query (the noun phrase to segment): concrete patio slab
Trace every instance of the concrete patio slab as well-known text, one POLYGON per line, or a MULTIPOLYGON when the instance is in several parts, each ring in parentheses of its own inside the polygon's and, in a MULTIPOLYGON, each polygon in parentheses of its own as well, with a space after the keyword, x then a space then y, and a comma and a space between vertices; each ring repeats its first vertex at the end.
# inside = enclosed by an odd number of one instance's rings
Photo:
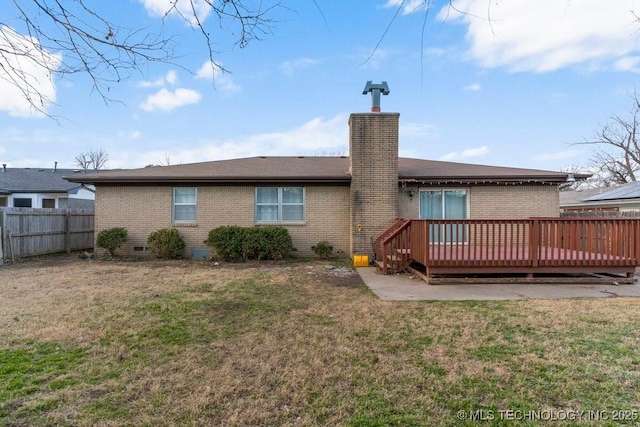
POLYGON ((382 300, 408 301, 429 300, 504 300, 537 299, 590 298, 617 297, 640 297, 640 285, 636 284, 607 285, 584 284, 460 284, 430 285, 420 279, 408 274, 381 275, 374 267, 361 267, 356 270, 366 285, 382 300))

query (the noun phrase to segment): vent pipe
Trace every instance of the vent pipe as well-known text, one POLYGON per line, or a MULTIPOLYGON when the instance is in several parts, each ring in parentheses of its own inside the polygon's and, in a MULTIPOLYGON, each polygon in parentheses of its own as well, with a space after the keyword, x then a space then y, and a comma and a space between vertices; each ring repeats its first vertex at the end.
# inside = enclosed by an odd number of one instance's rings
POLYGON ((3 165, 3 173, 6 172, 6 168, 7 164, 5 163, 3 163, 2 167, 3 165))
POLYGON ((57 170, 57 166, 58 162, 56 160, 54 163, 54 168, 53 172, 56 172, 57 170))
POLYGON ((381 112, 380 101, 380 95, 387 95, 390 93, 386 80, 379 84, 373 84, 372 81, 367 81, 366 85, 363 91, 363 95, 366 95, 367 93, 371 93, 372 104, 371 108, 371 112, 381 112))

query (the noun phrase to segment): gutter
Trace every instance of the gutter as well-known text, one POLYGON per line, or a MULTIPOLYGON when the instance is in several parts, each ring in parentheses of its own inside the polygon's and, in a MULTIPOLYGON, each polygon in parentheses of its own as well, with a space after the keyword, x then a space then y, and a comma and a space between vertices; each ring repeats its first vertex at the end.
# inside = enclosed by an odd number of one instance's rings
POLYGON ((73 180, 69 179, 69 181, 80 183, 82 185, 90 184, 99 185, 145 184, 165 185, 166 184, 253 184, 270 183, 298 183, 321 184, 327 183, 348 185, 351 181, 351 176, 344 178, 337 178, 301 177, 285 178, 273 177, 257 178, 253 177, 244 179, 240 178, 232 178, 214 179, 186 177, 184 178, 129 178, 110 178, 91 180, 73 180))

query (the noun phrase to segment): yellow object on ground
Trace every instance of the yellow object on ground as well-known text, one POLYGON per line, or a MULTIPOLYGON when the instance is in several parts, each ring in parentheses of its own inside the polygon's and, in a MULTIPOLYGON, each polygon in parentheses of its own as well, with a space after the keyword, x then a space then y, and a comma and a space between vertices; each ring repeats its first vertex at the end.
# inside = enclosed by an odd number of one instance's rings
POLYGON ((368 255, 354 255, 353 260, 355 268, 356 267, 364 267, 369 266, 369 259, 368 255))

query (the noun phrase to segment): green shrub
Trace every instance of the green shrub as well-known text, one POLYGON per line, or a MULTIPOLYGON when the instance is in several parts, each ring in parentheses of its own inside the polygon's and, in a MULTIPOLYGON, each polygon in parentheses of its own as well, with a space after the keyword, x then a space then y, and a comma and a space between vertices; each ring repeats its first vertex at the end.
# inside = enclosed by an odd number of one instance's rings
POLYGON ((295 251, 290 234, 287 229, 275 226, 267 226, 263 227, 253 227, 253 230, 257 230, 257 238, 259 250, 256 257, 256 252, 253 253, 254 257, 249 259, 281 260, 290 257, 292 252, 295 251))
POLYGON ((158 258, 165 259, 178 259, 184 257, 184 252, 185 244, 177 229, 173 228, 167 228, 154 231, 147 237, 147 243, 153 255, 158 258))
POLYGON ((327 241, 323 240, 318 243, 314 246, 312 248, 315 254, 323 258, 331 258, 333 255, 332 250, 333 248, 329 244, 327 241))
POLYGON ((263 242, 263 234, 261 229, 257 227, 252 227, 248 228, 243 228, 241 233, 241 249, 240 251, 242 260, 254 260, 267 259, 267 257, 264 253, 265 249, 265 242, 263 242))
POLYGON ((217 254, 222 260, 234 262, 246 260, 279 260, 289 257, 295 249, 288 231, 281 227, 269 226, 259 227, 222 226, 210 231, 205 243, 214 248, 217 254))
POLYGON ((116 250, 120 248, 128 239, 128 233, 126 228, 120 227, 114 227, 116 228, 105 229, 100 231, 97 236, 96 241, 97 246, 108 251, 111 257, 116 257, 116 250))
POLYGON ((221 226, 210 231, 207 239, 205 242, 208 246, 213 247, 220 258, 225 261, 237 262, 243 260, 243 228, 238 226, 221 226))

